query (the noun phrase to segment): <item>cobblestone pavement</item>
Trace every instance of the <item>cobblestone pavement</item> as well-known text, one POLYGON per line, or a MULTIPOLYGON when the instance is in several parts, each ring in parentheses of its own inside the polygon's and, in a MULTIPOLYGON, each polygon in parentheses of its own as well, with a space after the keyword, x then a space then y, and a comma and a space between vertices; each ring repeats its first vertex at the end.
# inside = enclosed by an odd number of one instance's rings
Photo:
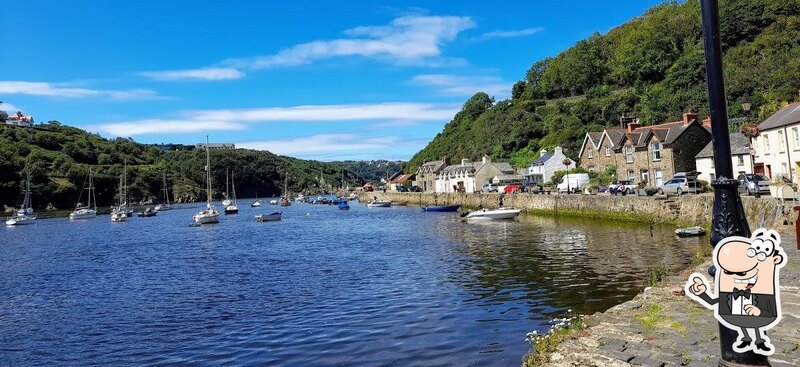
MULTIPOLYGON (((546 366, 558 367, 575 366, 629 366, 633 365, 652 366, 705 366, 716 365, 719 357, 718 324, 711 311, 679 293, 691 273, 687 271, 679 276, 670 277, 662 285, 648 289, 630 301, 617 306, 603 313, 587 316, 585 322, 589 327, 581 337, 564 342, 551 354, 550 362, 546 366)), ((783 320, 768 333, 777 352, 769 360, 773 366, 800 366, 800 254, 794 233, 782 233, 782 246, 787 252, 789 261, 781 270, 781 297, 783 320)), ((711 260, 694 270, 705 274, 711 260)))

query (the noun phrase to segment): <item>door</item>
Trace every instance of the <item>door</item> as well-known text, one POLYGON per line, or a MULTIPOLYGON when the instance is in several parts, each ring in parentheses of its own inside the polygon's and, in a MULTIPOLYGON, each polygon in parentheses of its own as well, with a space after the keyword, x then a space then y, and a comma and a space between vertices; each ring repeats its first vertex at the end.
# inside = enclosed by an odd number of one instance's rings
POLYGON ((754 173, 756 174, 763 175, 765 174, 764 169, 764 164, 762 163, 755 163, 754 166, 754 173))
POLYGON ((662 170, 654 170, 655 184, 656 187, 661 186, 663 183, 662 170))

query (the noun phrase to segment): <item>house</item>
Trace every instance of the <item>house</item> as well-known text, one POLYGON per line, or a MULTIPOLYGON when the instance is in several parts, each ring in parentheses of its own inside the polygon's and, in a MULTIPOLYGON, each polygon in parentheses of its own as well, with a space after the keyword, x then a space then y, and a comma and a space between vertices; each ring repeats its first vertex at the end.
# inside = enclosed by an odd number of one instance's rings
POLYGON ((482 186, 488 183, 497 176, 511 175, 515 175, 515 171, 509 163, 503 162, 494 162, 485 154, 480 162, 471 162, 467 159, 462 159, 461 164, 446 166, 438 175, 435 185, 435 192, 477 192, 481 190, 482 186))
POLYGON ((700 124, 697 113, 684 113, 682 120, 647 126, 642 126, 637 119, 623 116, 623 129, 607 129, 601 133, 593 132, 587 133, 579 157, 580 164, 588 169, 603 170, 612 167, 618 179, 625 179, 648 186, 659 186, 677 172, 687 172, 696 170, 695 156, 711 141, 710 120, 700 124))
POLYGON ((197 149, 204 149, 207 147, 210 149, 232 149, 230 150, 235 149, 235 144, 233 143, 199 143, 195 145, 196 150, 197 149))
MULTIPOLYGON (((746 174, 753 173, 753 159, 750 139, 741 133, 730 133, 731 158, 734 175, 732 178, 736 178, 741 174, 746 174)), ((696 169, 699 173, 698 178, 705 181, 710 182, 716 178, 714 162, 713 142, 709 142, 696 156, 696 169)))
POLYGON ((397 191, 399 185, 408 187, 414 178, 415 174, 407 174, 400 172, 392 177, 389 181, 389 189, 393 191, 397 191))
POLYGON ((476 189, 473 191, 480 191, 483 185, 492 182, 495 177, 500 176, 516 176, 516 172, 510 164, 506 162, 493 162, 488 155, 484 155, 475 172, 475 185, 476 189))
POLYGON ((436 181, 439 174, 447 165, 448 161, 447 157, 440 160, 424 162, 417 170, 414 185, 418 186, 425 192, 432 192, 436 191, 436 181))
MULTIPOLYGON (((529 181, 537 183, 547 182, 551 180, 555 171, 568 169, 572 169, 576 167, 576 162, 565 155, 561 147, 557 146, 552 153, 551 153, 544 149, 540 150, 540 157, 532 163, 528 168, 528 172, 526 177, 529 181), (569 165, 564 165, 564 160, 569 159, 569 165)), ((587 144, 585 140, 583 144, 587 144)))
POLYGON ((785 178, 797 183, 797 170, 800 159, 800 107, 800 102, 790 104, 765 120, 758 127, 758 133, 755 137, 753 143, 755 154, 754 173, 761 174, 772 179, 785 178))
POLYGON ((31 115, 25 115, 19 110, 15 115, 9 115, 5 123, 9 125, 24 127, 31 127, 35 121, 31 115))

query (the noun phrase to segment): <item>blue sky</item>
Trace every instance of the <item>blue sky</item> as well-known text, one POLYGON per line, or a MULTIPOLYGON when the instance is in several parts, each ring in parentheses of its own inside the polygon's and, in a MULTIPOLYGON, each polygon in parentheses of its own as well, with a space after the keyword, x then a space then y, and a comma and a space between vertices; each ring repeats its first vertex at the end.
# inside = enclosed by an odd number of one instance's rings
POLYGON ((640 14, 660 1, 535 1, 511 3, 436 1, 265 2, 261 1, 78 1, 10 0, 0 5, 6 24, 0 32, 4 53, 0 63, 0 110, 32 114, 37 121, 56 120, 110 137, 125 136, 146 143, 197 143, 210 134, 212 142, 234 142, 239 147, 268 150, 280 154, 317 160, 360 159, 408 159, 431 140, 474 92, 485 91, 499 100, 508 97, 512 83, 521 79, 536 60, 555 55, 596 31, 604 33, 640 14))

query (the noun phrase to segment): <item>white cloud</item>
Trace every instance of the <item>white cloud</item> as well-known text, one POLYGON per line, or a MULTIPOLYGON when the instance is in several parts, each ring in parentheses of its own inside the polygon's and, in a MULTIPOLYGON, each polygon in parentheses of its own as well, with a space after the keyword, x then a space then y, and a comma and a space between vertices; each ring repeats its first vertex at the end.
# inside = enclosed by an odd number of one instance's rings
POLYGON ((117 100, 127 100, 150 99, 158 98, 158 94, 154 91, 145 89, 113 90, 104 90, 70 87, 61 83, 34 82, 22 81, 0 81, 0 94, 16 94, 40 96, 75 98, 100 97, 105 97, 117 100))
POLYGON ((423 147, 428 140, 410 139, 393 136, 372 137, 346 133, 334 133, 332 134, 321 134, 272 140, 239 142, 235 143, 238 148, 261 150, 267 150, 276 154, 292 156, 302 158, 311 158, 323 160, 351 159, 374 159, 392 157, 396 158, 407 157, 423 147), (387 147, 391 147, 391 151, 387 153, 387 147))
POLYGON ((0 105, 0 111, 4 111, 10 114, 16 113, 18 111, 23 111, 23 109, 22 108, 10 103, 6 102, 1 102, 0 105))
POLYGON ((533 28, 528 28, 516 30, 500 30, 484 33, 477 39, 484 40, 500 38, 507 38, 520 37, 535 34, 541 32, 545 29, 544 28, 538 27, 531 27, 533 28))
POLYGON ((298 66, 311 63, 318 60, 340 57, 357 56, 383 59, 399 64, 416 64, 434 62, 442 53, 442 44, 454 40, 460 32, 475 27, 475 23, 470 17, 409 15, 396 18, 388 25, 380 26, 360 26, 345 31, 346 38, 314 41, 295 45, 271 55, 242 59, 226 60, 224 64, 237 68, 261 69, 266 68, 298 66))
POLYGON ((190 120, 149 119, 142 120, 119 122, 97 125, 89 128, 89 130, 95 129, 116 136, 121 136, 128 137, 137 135, 191 133, 195 132, 214 131, 245 130, 246 126, 242 124, 228 121, 212 121, 190 120))
POLYGON ((449 120, 459 109, 459 105, 422 103, 379 103, 373 104, 319 105, 312 105, 288 107, 274 107, 249 109, 217 110, 204 110, 187 112, 186 115, 194 119, 259 122, 274 121, 342 121, 365 120, 449 120))
POLYGON ((448 74, 425 74, 415 76, 412 80, 413 83, 436 87, 440 95, 457 96, 470 96, 478 92, 484 92, 493 96, 505 96, 509 94, 512 83, 506 82, 499 77, 487 76, 464 76, 448 74))
POLYGON ((141 75, 157 80, 206 80, 210 81, 223 80, 232 80, 241 78, 246 75, 242 72, 233 68, 228 68, 210 67, 208 68, 191 69, 145 72, 138 73, 141 75))

